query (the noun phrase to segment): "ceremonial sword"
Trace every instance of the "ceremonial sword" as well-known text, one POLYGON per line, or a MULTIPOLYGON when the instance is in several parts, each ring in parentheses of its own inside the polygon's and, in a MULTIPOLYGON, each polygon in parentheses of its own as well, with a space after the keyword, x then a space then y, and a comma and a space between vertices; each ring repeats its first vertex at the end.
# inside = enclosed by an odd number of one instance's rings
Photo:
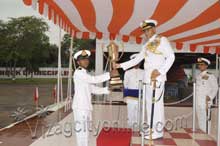
POLYGON ((211 120, 211 103, 210 105, 207 101, 206 103, 206 133, 209 134, 209 124, 211 120))
POLYGON ((156 99, 155 95, 156 97, 156 80, 151 81, 153 82, 153 90, 152 99, 151 114, 150 129, 150 139, 149 143, 150 141, 149 145, 152 145, 153 144, 152 140, 153 126, 154 111, 154 108, 156 99))

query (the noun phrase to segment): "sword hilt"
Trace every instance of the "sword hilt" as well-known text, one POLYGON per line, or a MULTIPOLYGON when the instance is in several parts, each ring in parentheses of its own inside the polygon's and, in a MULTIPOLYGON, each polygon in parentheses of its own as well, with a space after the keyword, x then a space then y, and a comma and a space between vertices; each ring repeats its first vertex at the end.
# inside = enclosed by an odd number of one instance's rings
POLYGON ((152 79, 151 81, 151 85, 153 85, 153 89, 155 90, 156 88, 156 84, 157 80, 156 79, 152 79))

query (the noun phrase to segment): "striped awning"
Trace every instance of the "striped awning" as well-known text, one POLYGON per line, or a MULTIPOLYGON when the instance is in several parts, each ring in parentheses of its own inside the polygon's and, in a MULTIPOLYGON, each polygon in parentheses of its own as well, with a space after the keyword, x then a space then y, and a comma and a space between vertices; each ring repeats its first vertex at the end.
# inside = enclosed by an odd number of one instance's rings
POLYGON ((151 18, 157 20, 159 24, 157 28, 158 33, 169 38, 173 45, 175 45, 177 51, 201 52, 208 53, 220 53, 220 4, 219 0, 23 0, 26 5, 31 6, 35 9, 38 9, 39 13, 46 16, 49 19, 69 33, 78 38, 82 38, 86 39, 90 38, 120 40, 124 42, 135 42, 139 44, 143 42, 143 32, 140 30, 139 25, 143 20, 151 18))

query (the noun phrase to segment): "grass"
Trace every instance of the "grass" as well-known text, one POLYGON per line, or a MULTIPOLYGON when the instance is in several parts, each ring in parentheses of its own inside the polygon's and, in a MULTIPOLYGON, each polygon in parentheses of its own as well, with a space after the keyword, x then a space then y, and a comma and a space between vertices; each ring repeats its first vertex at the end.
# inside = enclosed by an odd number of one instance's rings
MULTIPOLYGON (((27 78, 22 79, 18 79, 14 80, 10 79, 0 79, 0 84, 53 84, 57 83, 57 79, 45 78, 27 78)), ((67 79, 65 79, 67 78, 63 79, 63 83, 67 83, 67 79)))

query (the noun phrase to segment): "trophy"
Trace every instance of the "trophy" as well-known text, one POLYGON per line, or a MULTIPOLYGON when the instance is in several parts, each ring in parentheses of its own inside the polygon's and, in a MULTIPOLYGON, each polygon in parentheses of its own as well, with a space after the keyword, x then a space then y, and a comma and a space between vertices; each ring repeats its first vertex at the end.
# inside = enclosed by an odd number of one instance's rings
POLYGON ((123 84, 122 79, 121 81, 120 75, 117 69, 114 69, 113 67, 116 63, 116 62, 120 60, 120 59, 123 55, 124 50, 123 52, 122 50, 122 53, 119 58, 119 46, 113 41, 111 41, 109 45, 107 47, 108 56, 104 55, 107 60, 107 63, 105 69, 105 71, 108 66, 109 66, 110 75, 111 75, 110 83, 110 87, 113 88, 121 88, 123 84))

